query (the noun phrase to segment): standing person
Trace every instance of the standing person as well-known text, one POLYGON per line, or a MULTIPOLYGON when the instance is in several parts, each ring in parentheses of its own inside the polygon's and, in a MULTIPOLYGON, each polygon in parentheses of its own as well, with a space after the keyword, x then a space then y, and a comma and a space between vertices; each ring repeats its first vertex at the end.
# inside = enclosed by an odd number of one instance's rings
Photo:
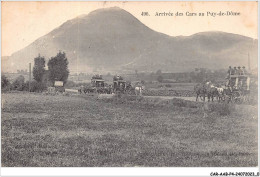
POLYGON ((233 68, 231 68, 231 75, 234 75, 235 73, 235 66, 233 70, 233 68))
POLYGON ((231 66, 229 66, 228 73, 229 76, 233 74, 233 70, 231 66))
POLYGON ((242 75, 242 71, 243 72, 240 66, 238 66, 238 75, 242 75))
POLYGON ((234 67, 234 75, 238 74, 238 71, 236 67, 234 67))
POLYGON ((245 68, 245 66, 242 67, 243 75, 244 75, 248 74, 245 68))
POLYGON ((234 74, 233 72, 234 72, 231 66, 229 66, 229 68, 227 72, 227 76, 226 79, 230 79, 230 76, 234 74))

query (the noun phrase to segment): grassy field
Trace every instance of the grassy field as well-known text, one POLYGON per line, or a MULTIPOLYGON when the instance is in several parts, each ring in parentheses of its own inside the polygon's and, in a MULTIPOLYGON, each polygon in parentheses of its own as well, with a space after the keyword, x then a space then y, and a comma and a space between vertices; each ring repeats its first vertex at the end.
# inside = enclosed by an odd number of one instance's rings
POLYGON ((130 166, 171 167, 242 166, 257 166, 257 106, 243 105, 233 105, 229 106, 232 112, 228 115, 220 115, 217 110, 207 111, 208 116, 204 118, 202 108, 194 103, 185 104, 176 100, 162 103, 150 100, 128 101, 109 99, 99 99, 78 95, 73 96, 32 94, 19 92, 2 94, 2 166, 7 167, 21 166, 42 167, 67 167, 114 166, 121 167, 130 166))

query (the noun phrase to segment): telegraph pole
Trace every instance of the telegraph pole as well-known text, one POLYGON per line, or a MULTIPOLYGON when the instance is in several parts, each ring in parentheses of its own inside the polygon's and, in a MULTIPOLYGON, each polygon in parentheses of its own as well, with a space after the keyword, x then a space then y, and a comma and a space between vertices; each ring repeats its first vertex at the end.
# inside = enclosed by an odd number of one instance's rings
POLYGON ((31 63, 29 63, 29 93, 31 89, 30 90, 31 86, 31 63))
POLYGON ((250 71, 251 70, 250 63, 250 56, 248 51, 248 70, 250 71))

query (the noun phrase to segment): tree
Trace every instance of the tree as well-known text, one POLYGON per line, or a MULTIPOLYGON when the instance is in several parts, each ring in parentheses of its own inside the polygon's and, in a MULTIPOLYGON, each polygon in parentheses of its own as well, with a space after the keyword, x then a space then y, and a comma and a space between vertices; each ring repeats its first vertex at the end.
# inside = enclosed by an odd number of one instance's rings
POLYGON ((18 76, 12 84, 12 89, 14 90, 23 91, 25 86, 25 80, 24 76, 20 75, 21 76, 18 76))
POLYGON ((1 87, 2 89, 7 87, 8 85, 9 87, 10 82, 6 76, 4 75, 2 75, 1 78, 1 87))
POLYGON ((65 53, 60 51, 55 57, 51 57, 51 58, 48 62, 49 75, 49 79, 53 85, 55 81, 63 81, 64 83, 64 85, 67 81, 69 73, 68 66, 68 60, 65 53))
POLYGON ((40 56, 40 53, 39 56, 34 59, 33 75, 34 79, 38 82, 42 82, 43 81, 43 77, 45 73, 45 68, 44 70, 45 64, 45 58, 40 56))

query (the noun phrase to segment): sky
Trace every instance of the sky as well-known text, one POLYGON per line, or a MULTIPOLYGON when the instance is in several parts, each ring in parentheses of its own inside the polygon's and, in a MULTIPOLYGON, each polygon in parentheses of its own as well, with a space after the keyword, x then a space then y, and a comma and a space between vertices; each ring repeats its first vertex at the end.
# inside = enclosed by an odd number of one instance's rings
POLYGON ((257 6, 257 2, 183 2, 28 2, 12 2, 1 2, 2 7, 1 12, 2 47, 1 56, 9 56, 13 53, 27 46, 40 37, 50 32, 67 21, 81 15, 90 13, 91 11, 102 8, 117 7, 124 9, 133 15, 148 27, 156 31, 172 36, 177 36, 181 35, 186 36, 205 31, 220 31, 238 34, 258 39, 257 6), (224 13, 229 12, 237 12, 241 15, 233 16, 213 16, 208 13, 219 13, 220 11, 224 13), (174 16, 156 16, 156 12, 161 13, 173 13, 174 16), (142 16, 142 12, 148 12, 150 16, 142 16), (183 13, 183 16, 175 16, 177 12, 183 13), (191 13, 197 13, 197 16, 190 16, 191 13), (204 16, 198 16, 200 13, 204 13, 204 16))

